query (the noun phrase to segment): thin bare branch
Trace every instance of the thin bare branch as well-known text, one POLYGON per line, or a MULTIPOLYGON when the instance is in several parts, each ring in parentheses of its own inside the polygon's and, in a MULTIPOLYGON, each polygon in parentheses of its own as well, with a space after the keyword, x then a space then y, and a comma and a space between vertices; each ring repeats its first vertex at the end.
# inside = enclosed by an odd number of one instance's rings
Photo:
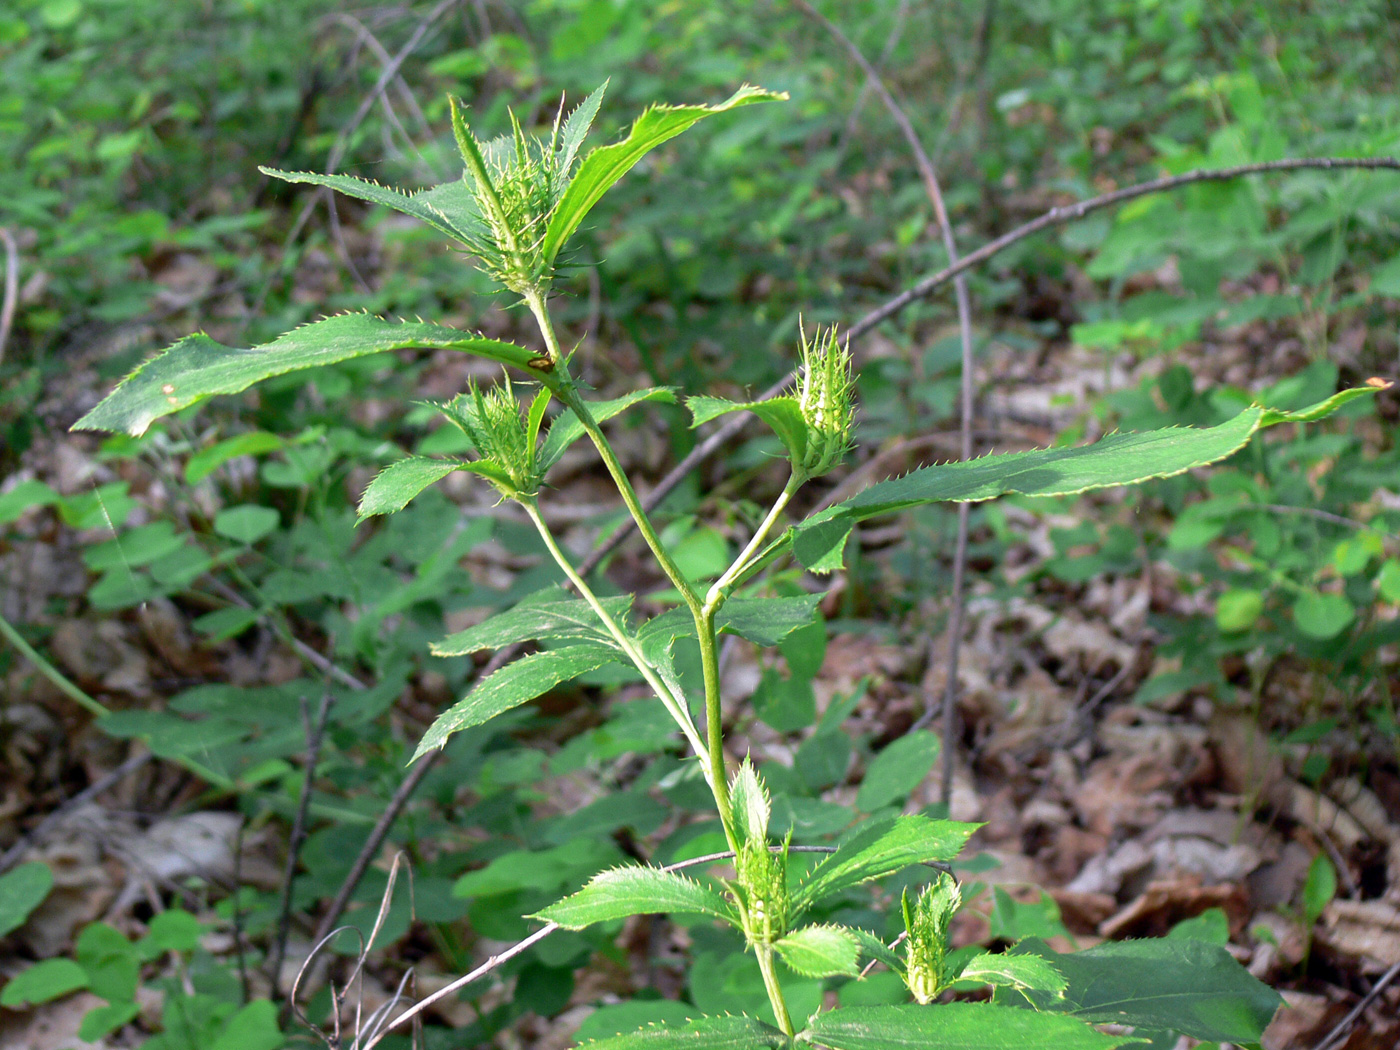
POLYGON ((300 849, 306 837, 306 821, 324 734, 334 699, 330 688, 325 688, 313 721, 305 695, 298 699, 306 745, 304 765, 304 777, 293 822, 283 874, 282 896, 274 944, 269 963, 268 974, 274 994, 279 994, 281 989, 281 970, 285 957, 290 928, 293 883, 299 858, 300 849))
POLYGON ((18 272, 19 266, 17 244, 14 237, 8 228, 0 226, 0 240, 3 244, 5 253, 5 271, 3 299, 0 303, 0 361, 2 363, 17 307, 18 293, 18 272))
POLYGON ((1380 994, 1400 973, 1400 962, 1395 962, 1357 1004, 1328 1034, 1313 1050, 1327 1050, 1339 1044, 1341 1040, 1349 1034, 1352 1027, 1370 1005, 1380 994))
MULTIPOLYGON (((794 0, 800 9, 826 29, 864 72, 869 85, 876 91, 909 145, 941 231, 942 241, 951 265, 960 260, 937 174, 904 108, 897 102, 875 67, 866 59, 857 46, 833 23, 804 0, 794 0)), ((957 507, 957 534, 954 555, 946 681, 942 704, 942 763, 939 799, 947 805, 951 796, 955 752, 957 680, 965 600, 965 585, 970 505, 962 502, 957 507)), ((953 277, 961 346, 960 458, 967 461, 972 455, 973 378, 973 354, 970 305, 965 273, 953 277)), ((936 709, 931 702, 913 728, 921 728, 934 720, 936 709)))

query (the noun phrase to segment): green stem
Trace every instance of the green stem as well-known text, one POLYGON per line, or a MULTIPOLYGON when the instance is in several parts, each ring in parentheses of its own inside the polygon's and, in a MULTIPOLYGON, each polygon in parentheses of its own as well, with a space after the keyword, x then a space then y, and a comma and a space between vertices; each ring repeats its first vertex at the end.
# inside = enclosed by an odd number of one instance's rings
POLYGON ((56 687, 90 713, 99 718, 107 716, 110 712, 108 708, 89 695, 69 679, 54 665, 28 643, 4 617, 0 615, 0 633, 56 687))
POLYGON ((718 661, 718 646, 715 625, 715 611, 707 606, 695 614, 695 624, 701 655, 704 686, 707 739, 714 775, 709 779, 725 835, 731 849, 737 854, 740 845, 733 826, 726 765, 724 759, 720 677, 718 661))
MULTIPOLYGON (((56 666, 30 645, 4 617, 0 615, 0 633, 56 687, 96 717, 103 718, 110 714, 110 709, 89 695, 60 671, 56 666)), ((236 786, 234 781, 187 757, 181 756, 174 760, 210 785, 225 791, 234 791, 236 786)))
POLYGON ((565 374, 555 376, 552 391, 568 409, 573 412, 594 444, 638 529, 657 561, 692 613, 697 615, 702 603, 693 588, 663 546, 630 482, 586 403, 580 398, 565 370, 563 358, 547 307, 539 290, 525 293, 524 299, 536 319, 546 344, 549 355, 558 371, 565 374))
POLYGON ((755 948, 756 955, 770 1003, 780 1027, 790 1037, 794 1035, 794 1028, 784 1000, 774 967, 772 946, 765 944, 757 944, 755 948))
POLYGON ((640 672, 679 726, 699 758, 708 779, 713 779, 710 753, 698 733, 681 698, 676 697, 637 648, 634 641, 607 612, 588 584, 578 573, 557 543, 534 503, 520 501, 552 556, 579 593, 602 621, 609 633, 640 672))
POLYGON ((705 608, 717 611, 726 599, 734 581, 746 571, 750 562, 764 542, 776 521, 805 480, 794 472, 745 548, 724 573, 710 588, 705 599, 705 608))

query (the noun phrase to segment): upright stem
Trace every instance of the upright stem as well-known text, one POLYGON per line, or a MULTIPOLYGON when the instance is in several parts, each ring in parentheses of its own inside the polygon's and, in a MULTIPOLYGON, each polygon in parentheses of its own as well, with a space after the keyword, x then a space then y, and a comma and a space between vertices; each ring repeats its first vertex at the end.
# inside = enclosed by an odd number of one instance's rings
POLYGON ((766 944, 759 944, 755 946, 756 957, 762 974, 765 987, 776 1018, 782 1030, 790 1037, 794 1035, 794 1027, 779 985, 773 963, 773 948, 766 944))
POLYGON ((715 626, 715 610, 708 603, 695 614, 695 624, 701 655, 705 697, 705 713, 707 740, 712 763, 711 785, 725 835, 731 849, 737 853, 740 844, 732 824, 732 814, 723 749, 723 736, 718 648, 715 626))
MULTIPOLYGON (((692 613, 698 615, 700 600, 690 583, 663 547, 641 502, 586 403, 579 396, 566 373, 552 389, 561 402, 575 414, 595 446, 621 495, 638 529, 657 561, 692 613)), ((535 316, 555 368, 564 368, 563 358, 547 307, 540 292, 534 291, 524 295, 525 302, 535 316)))

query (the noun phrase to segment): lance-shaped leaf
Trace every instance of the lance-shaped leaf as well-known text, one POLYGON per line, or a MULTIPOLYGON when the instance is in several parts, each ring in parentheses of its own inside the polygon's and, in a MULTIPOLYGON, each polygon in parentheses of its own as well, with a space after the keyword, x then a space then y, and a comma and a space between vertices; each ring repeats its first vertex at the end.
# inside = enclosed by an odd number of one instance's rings
POLYGON ((296 329, 263 346, 245 349, 226 347, 202 333, 186 337, 127 376, 117 388, 75 424, 74 429, 122 431, 139 437, 155 419, 178 411, 212 395, 238 393, 266 378, 391 350, 448 348, 469 352, 540 375, 528 366, 535 355, 525 348, 439 325, 389 321, 366 314, 347 314, 327 318, 296 329))
POLYGON ((891 970, 900 974, 905 973, 905 960, 895 951, 889 947, 878 937, 869 931, 856 927, 848 927, 849 932, 858 940, 861 951, 867 958, 879 961, 891 970))
POLYGON ((391 464, 379 473, 366 488, 359 505, 358 516, 361 520, 369 516, 392 513, 402 509, 425 489, 456 470, 469 468, 470 464, 462 461, 433 459, 428 457, 411 456, 391 464))
POLYGON ((786 98, 786 93, 776 93, 745 85, 724 102, 715 105, 653 106, 637 118, 624 141, 592 150, 585 158, 563 195, 549 221, 542 244, 542 256, 546 265, 551 264, 562 248, 597 201, 649 151, 688 129, 701 119, 751 103, 786 98))
MULTIPOLYGON (((795 630, 813 622, 816 609, 823 596, 817 594, 772 598, 732 598, 722 606, 715 619, 718 632, 734 634, 763 647, 774 647, 795 630)), ((659 655, 670 647, 676 638, 693 636, 694 632, 693 620, 685 608, 677 607, 651 619, 638 630, 638 638, 647 656, 659 655)))
MULTIPOLYGON (((572 443, 584 434, 584 427, 574 413, 565 409, 552 423, 538 454, 539 470, 544 472, 554 465, 572 443)), ((660 387, 634 391, 619 398, 589 403, 588 407, 596 422, 600 423, 611 418, 633 405, 643 401, 675 402, 675 394, 670 388, 660 387)))
POLYGON ((741 410, 751 411, 770 427, 787 450, 791 461, 796 464, 804 463, 809 434, 797 397, 782 395, 765 400, 750 402, 735 402, 708 396, 696 396, 687 399, 686 403, 692 414, 693 426, 697 427, 722 415, 741 410))
POLYGON ((1071 1017, 989 1004, 954 1002, 945 1004, 854 1007, 817 1014, 797 1039, 838 1050, 1027 1050, 1044 1047, 1059 1050, 1112 1050, 1118 1046, 1146 1041, 1129 1035, 1106 1035, 1071 1017))
POLYGON ((972 833, 982 825, 941 820, 935 821, 915 814, 874 822, 856 832, 815 868, 793 894, 791 911, 795 915, 818 901, 856 885, 889 875, 911 865, 929 861, 947 861, 956 856, 972 833))
POLYGON ((732 923, 738 923, 738 917, 731 903, 714 890, 680 874, 646 866, 627 866, 600 873, 576 893, 542 910, 531 917, 556 923, 564 928, 578 930, 599 922, 641 914, 701 914, 732 923))
POLYGON ((606 81, 578 106, 563 123, 558 142, 558 170, 567 178, 569 176, 579 150, 596 116, 608 85, 606 81))
POLYGON ((419 219, 441 232, 468 245, 478 241, 486 229, 473 194, 464 180, 449 182, 422 191, 407 193, 368 180, 345 175, 331 175, 307 172, 290 172, 260 166, 264 174, 289 182, 326 186, 348 196, 384 206, 419 219))
POLYGON ((860 972, 859 961, 859 945, 854 934, 848 929, 833 925, 813 925, 791 932, 774 943, 774 947, 788 967, 801 976, 812 978, 821 978, 833 976, 858 976, 860 972))
POLYGON ((414 761, 431 749, 443 746, 451 735, 463 729, 484 723, 495 716, 540 696, 558 684, 621 659, 620 651, 602 645, 585 644, 534 653, 507 664, 479 683, 465 697, 436 719, 422 738, 410 761, 414 761))
POLYGON ((1062 996, 1068 981, 1050 961, 1039 956, 1028 954, 1023 955, 980 953, 969 960, 956 978, 1001 987, 1043 992, 1057 997, 1062 996))
POLYGON ((771 812, 771 804, 766 788, 749 759, 745 758, 733 779, 730 790, 731 808, 735 833, 740 841, 765 849, 768 842, 767 830, 771 812))
MULTIPOLYGON (((487 649, 498 649, 524 641, 570 639, 603 639, 608 637, 605 628, 593 609, 582 599, 563 598, 559 588, 551 587, 498 614, 432 645, 430 650, 437 656, 456 656, 487 649)), ((614 621, 625 617, 631 605, 631 595, 604 597, 600 602, 614 621)))
POLYGON ((1257 1043, 1283 1000, 1275 991, 1253 977, 1223 947, 1193 939, 1152 939, 1104 943, 1084 951, 1060 954, 1037 938, 1028 938, 1011 948, 1011 955, 1036 956, 1051 962, 1068 981, 1062 996, 1033 991, 1025 993, 1037 1010, 1065 1012, 1092 1023, 1114 1023, 1149 1029, 1165 1029, 1210 1042, 1257 1043))
POLYGON ((1279 423, 1312 421, 1326 416, 1345 403, 1389 385, 1377 380, 1371 386, 1344 391, 1296 413, 1253 406, 1226 423, 1210 428, 1171 428, 1152 432, 1112 434, 1087 447, 1049 449, 989 456, 974 460, 930 466, 875 485, 856 496, 807 519, 765 553, 765 557, 790 540, 796 557, 810 569, 824 573, 840 567, 845 542, 853 526, 860 520, 934 502, 976 502, 1011 493, 1033 496, 1062 496, 1171 476, 1219 461, 1242 449, 1259 430, 1279 423))
POLYGON ((683 1025, 652 1025, 634 1032, 609 1037, 583 1044, 588 1050, 788 1050, 793 1044, 791 1039, 778 1029, 757 1020, 740 1016, 701 1017, 683 1025))

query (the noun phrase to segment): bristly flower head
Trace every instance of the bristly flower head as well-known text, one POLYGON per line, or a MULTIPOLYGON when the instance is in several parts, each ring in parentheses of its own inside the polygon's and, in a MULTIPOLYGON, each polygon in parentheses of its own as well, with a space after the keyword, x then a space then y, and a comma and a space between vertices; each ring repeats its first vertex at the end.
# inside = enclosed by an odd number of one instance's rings
POLYGON ((742 923, 747 941, 751 944, 773 944, 787 934, 790 906, 787 879, 788 844, 779 852, 770 851, 766 843, 745 841, 740 843, 735 863, 742 923))
POLYGON ((480 234, 468 243, 486 273, 519 295, 546 286, 552 273, 541 249, 550 219, 568 185, 577 155, 577 146, 597 104, 591 97, 592 109, 585 115, 582 129, 564 125, 562 105, 548 140, 526 135, 513 111, 510 115, 512 133, 486 143, 480 142, 467 127, 457 99, 450 99, 454 134, 465 164, 468 181, 483 221, 480 234))
POLYGON ((800 468, 809 477, 818 477, 830 471, 851 448, 850 437, 854 421, 852 360, 848 344, 840 344, 834 327, 827 329, 818 328, 814 338, 809 341, 804 330, 801 334, 801 369, 796 394, 807 432, 806 450, 800 468))
POLYGON ((507 376, 502 384, 484 391, 472 381, 467 390, 439 409, 464 432, 481 455, 481 459, 473 466, 507 498, 528 501, 536 497, 542 481, 535 444, 527 431, 527 422, 507 376))
POLYGON ((902 899, 907 935, 906 959, 907 967, 906 981, 911 992, 920 1004, 928 1004, 951 982, 946 962, 949 945, 949 931, 951 920, 961 903, 961 891, 955 880, 946 873, 940 872, 936 880, 924 888, 911 908, 907 891, 902 899))

